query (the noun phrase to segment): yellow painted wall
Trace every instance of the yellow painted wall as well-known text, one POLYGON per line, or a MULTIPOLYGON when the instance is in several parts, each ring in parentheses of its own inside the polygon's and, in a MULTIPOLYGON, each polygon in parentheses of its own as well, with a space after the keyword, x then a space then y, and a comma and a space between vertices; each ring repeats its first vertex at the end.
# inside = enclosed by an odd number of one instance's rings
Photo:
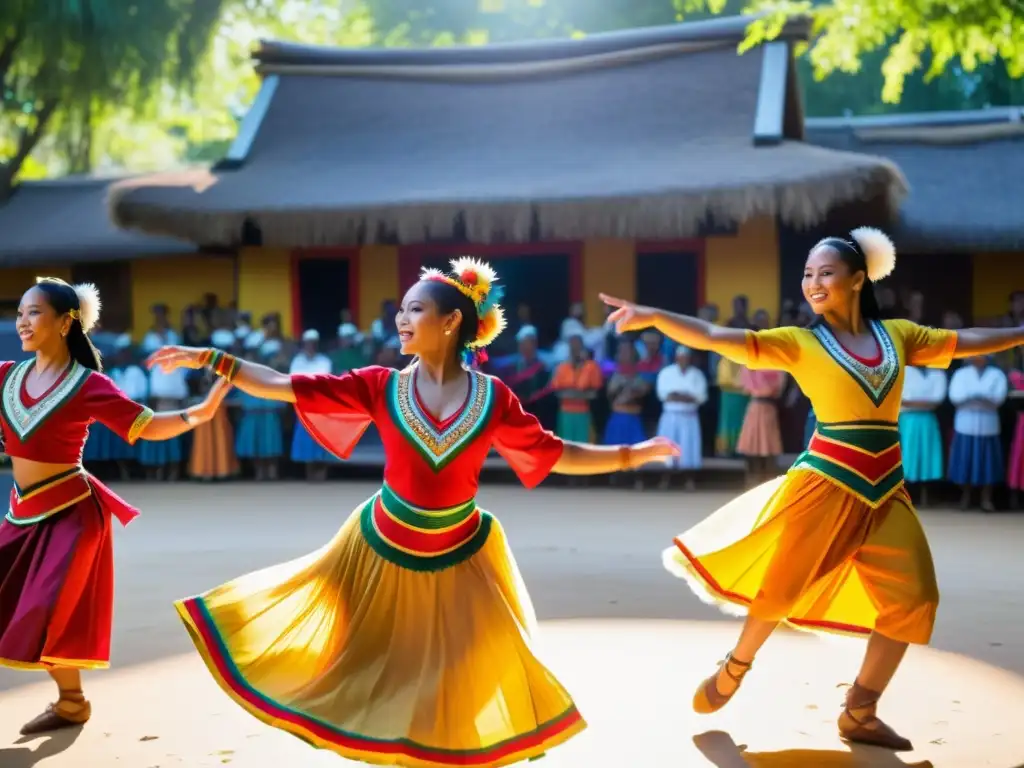
POLYGON ((1009 294, 1014 290, 1024 289, 1024 253, 995 253, 975 254, 973 258, 973 316, 978 319, 1001 315, 1007 312, 1009 294))
POLYGON ((169 307, 171 322, 175 328, 180 324, 181 311, 188 305, 200 302, 205 293, 215 293, 221 305, 236 300, 235 256, 198 255, 191 257, 174 257, 138 260, 131 263, 131 295, 133 322, 132 332, 135 339, 139 341, 151 324, 151 307, 159 302, 169 307))
POLYGON ((0 301, 19 300, 23 293, 35 283, 35 278, 40 276, 60 278, 67 281, 71 280, 71 267, 32 266, 30 267, 12 267, 0 270, 0 301))
POLYGON ((252 313, 253 322, 258 324, 262 315, 273 312, 280 312, 282 320, 282 334, 289 338, 294 335, 292 319, 292 285, 291 252, 287 249, 243 248, 239 255, 238 286, 238 306, 240 310, 252 313))
POLYGON ((636 259, 634 243, 630 240, 608 239, 585 240, 583 247, 582 259, 583 269, 583 292, 586 314, 586 322, 588 326, 601 324, 605 316, 605 307, 598 297, 598 292, 606 292, 628 300, 634 300, 636 295, 636 259))
POLYGON ((387 299, 400 300, 398 247, 388 245, 371 245, 362 247, 359 253, 358 276, 359 286, 358 301, 359 315, 356 321, 360 329, 368 329, 375 318, 379 316, 381 303, 387 299))
POLYGON ((748 295, 751 316, 757 309, 766 309, 776 321, 780 310, 780 264, 776 223, 774 219, 761 217, 741 225, 736 235, 707 237, 705 248, 705 302, 718 305, 722 320, 731 316, 731 302, 736 295, 743 294, 748 295))

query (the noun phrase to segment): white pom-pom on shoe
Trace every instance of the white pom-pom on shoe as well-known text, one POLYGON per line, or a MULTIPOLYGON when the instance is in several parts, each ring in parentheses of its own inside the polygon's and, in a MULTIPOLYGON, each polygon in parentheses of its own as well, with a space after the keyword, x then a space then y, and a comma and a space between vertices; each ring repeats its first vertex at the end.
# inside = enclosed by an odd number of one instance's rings
POLYGON ((79 299, 80 310, 80 321, 84 332, 88 333, 95 327, 99 320, 101 308, 101 300, 97 287, 91 283, 74 284, 73 288, 79 299))
POLYGON ((879 281, 890 275, 894 270, 896 262, 896 249, 892 240, 881 230, 871 227, 859 227, 850 233, 865 256, 868 278, 873 282, 879 281))

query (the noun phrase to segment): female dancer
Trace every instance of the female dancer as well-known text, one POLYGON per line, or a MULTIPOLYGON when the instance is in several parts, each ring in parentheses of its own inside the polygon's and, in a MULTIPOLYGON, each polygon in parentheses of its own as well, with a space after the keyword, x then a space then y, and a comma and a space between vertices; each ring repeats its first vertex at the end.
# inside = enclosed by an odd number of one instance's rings
POLYGON ((86 335, 99 319, 99 295, 92 284, 73 286, 55 278, 42 278, 22 297, 16 322, 23 350, 35 356, 21 363, 0 362, 0 424, 6 454, 12 458, 15 487, 11 494, 10 509, 0 529, 0 665, 18 669, 47 670, 58 686, 59 700, 21 729, 25 736, 85 723, 91 717, 91 706, 83 694, 80 670, 108 667, 113 602, 112 515, 125 526, 139 513, 84 470, 79 461, 90 423, 99 422, 126 441, 171 439, 210 419, 229 388, 222 381, 201 405, 182 411, 157 414, 128 398, 102 373, 99 355, 86 335))
POLYGON ((475 504, 480 469, 494 446, 529 488, 550 473, 591 474, 624 470, 673 456, 677 448, 667 441, 605 447, 564 442, 541 428, 502 381, 463 367, 463 353, 482 350, 505 326, 493 271, 473 259, 458 259, 450 275, 428 269, 405 296, 396 318, 402 352, 418 359, 402 372, 373 366, 346 373, 283 375, 264 367, 200 349, 168 348, 153 355, 151 364, 166 367, 209 365, 251 394, 292 403, 308 432, 339 457, 347 456, 371 420, 379 429, 387 456, 382 489, 356 510, 329 544, 304 558, 251 574, 178 604, 178 610, 212 675, 231 697, 255 717, 347 758, 385 766, 502 766, 537 756, 585 728, 569 694, 531 652, 527 636, 536 619, 500 524, 475 504))
POLYGON ((806 263, 802 290, 820 320, 809 328, 782 327, 764 331, 732 329, 607 297, 603 300, 619 309, 612 316, 623 331, 653 326, 692 348, 711 349, 751 368, 783 370, 793 375, 812 403, 819 422, 810 445, 785 476, 751 490, 676 539, 676 548, 665 552, 666 567, 688 580, 700 596, 748 616, 737 644, 714 675, 700 685, 693 702, 697 712, 708 713, 722 708, 736 692, 756 653, 781 620, 804 629, 870 636, 863 664, 837 724, 843 739, 904 750, 912 745, 875 716, 876 706, 910 643, 926 644, 931 635, 939 595, 927 539, 904 491, 897 422, 905 366, 947 367, 951 360, 1009 349, 1024 342, 1024 329, 989 328, 954 331, 929 329, 905 320, 881 320, 872 284, 888 275, 895 264, 895 250, 883 232, 860 227, 847 238, 826 238, 812 249, 806 263))

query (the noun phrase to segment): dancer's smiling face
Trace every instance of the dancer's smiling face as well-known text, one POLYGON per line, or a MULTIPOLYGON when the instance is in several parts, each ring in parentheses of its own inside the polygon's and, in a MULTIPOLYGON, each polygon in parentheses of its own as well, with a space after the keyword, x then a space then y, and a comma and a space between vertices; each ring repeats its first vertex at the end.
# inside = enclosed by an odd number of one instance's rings
POLYGON ((414 355, 436 359, 443 359, 457 342, 463 317, 461 310, 457 308, 451 309, 444 305, 449 297, 448 292, 460 295, 456 289, 444 283, 433 281, 420 281, 411 287, 404 297, 396 315, 396 324, 402 355, 414 355))
POLYGON ((805 265, 802 287, 804 297, 815 314, 820 315, 828 313, 847 314, 857 300, 867 275, 863 270, 853 270, 841 253, 831 246, 820 245, 811 251, 805 265))
POLYGON ((34 287, 25 292, 19 305, 16 324, 23 351, 32 353, 54 346, 62 336, 68 332, 72 321, 68 313, 60 314, 53 307, 44 291, 38 287, 34 287))

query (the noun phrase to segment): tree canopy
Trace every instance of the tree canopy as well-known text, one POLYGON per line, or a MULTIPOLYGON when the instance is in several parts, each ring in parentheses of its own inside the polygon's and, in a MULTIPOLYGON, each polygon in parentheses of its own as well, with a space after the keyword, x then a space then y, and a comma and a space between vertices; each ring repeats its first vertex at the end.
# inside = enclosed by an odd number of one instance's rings
MULTIPOLYGON (((1024 3, 1020 0, 959 0, 955 3, 939 3, 932 0, 751 0, 745 10, 769 14, 765 21, 754 24, 741 51, 778 34, 788 16, 801 14, 813 17, 813 38, 807 54, 815 77, 820 80, 835 73, 858 74, 866 61, 877 62, 883 79, 881 93, 883 102, 893 104, 900 102, 908 76, 921 72, 928 83, 955 66, 970 74, 983 65, 1001 64, 1012 79, 1024 77, 1024 3), (880 58, 868 54, 884 53, 880 58)), ((676 0, 683 12, 695 10, 721 12, 725 0, 676 0)))
POLYGON ((353 46, 469 44, 579 35, 750 11, 768 12, 767 20, 752 27, 744 48, 774 36, 788 13, 811 14, 815 33, 801 65, 809 115, 978 107, 1024 101, 1024 0, 961 0, 954 6, 929 0, 158 0, 4 0, 0 5, 0 201, 15 179, 120 168, 156 170, 183 162, 208 162, 221 156, 260 83, 248 57, 260 37, 353 46))

